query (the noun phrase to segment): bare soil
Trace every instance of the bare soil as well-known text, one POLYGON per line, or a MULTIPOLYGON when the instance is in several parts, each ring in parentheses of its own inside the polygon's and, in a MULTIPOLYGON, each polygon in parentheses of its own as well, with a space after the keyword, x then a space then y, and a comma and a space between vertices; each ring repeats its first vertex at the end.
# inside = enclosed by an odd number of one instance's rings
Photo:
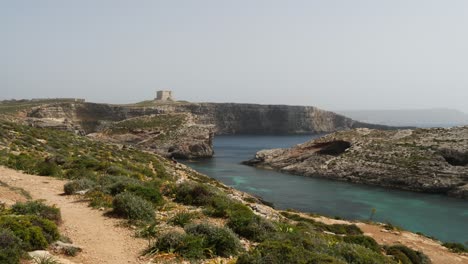
MULTIPOLYGON (((92 264, 101 263, 117 264, 142 263, 145 261, 140 257, 141 253, 148 244, 144 239, 135 238, 133 230, 122 226, 122 220, 115 219, 104 216, 104 212, 90 208, 86 202, 79 201, 77 197, 67 196, 63 196, 63 186, 66 181, 48 177, 30 175, 3 167, 0 167, 0 181, 12 186, 22 188, 30 193, 33 199, 44 199, 47 204, 51 205, 55 205, 61 209, 63 222, 59 228, 62 234, 67 236, 72 239, 73 243, 83 247, 83 251, 76 256, 68 259, 75 263, 92 264)), ((10 201, 24 201, 24 197, 3 187, 0 191, 1 200, 10 201)))

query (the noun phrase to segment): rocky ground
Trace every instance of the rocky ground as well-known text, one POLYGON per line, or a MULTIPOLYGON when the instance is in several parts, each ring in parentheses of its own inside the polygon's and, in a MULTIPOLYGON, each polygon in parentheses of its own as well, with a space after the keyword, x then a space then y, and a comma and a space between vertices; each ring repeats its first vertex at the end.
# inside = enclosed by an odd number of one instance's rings
POLYGON ((259 151, 254 158, 244 163, 249 165, 273 169, 293 174, 375 185, 423 192, 440 193, 462 198, 468 198, 468 127, 444 128, 387 131, 368 129, 358 129, 338 132, 286 149, 276 149, 259 151))
POLYGON ((119 122, 115 122, 95 133, 88 134, 88 137, 98 140, 113 143, 131 145, 146 150, 154 152, 166 157, 172 158, 188 159, 212 157, 213 151, 212 143, 214 134, 212 125, 201 125, 193 122, 193 116, 187 112, 181 114, 163 114, 138 117, 127 119, 119 122))

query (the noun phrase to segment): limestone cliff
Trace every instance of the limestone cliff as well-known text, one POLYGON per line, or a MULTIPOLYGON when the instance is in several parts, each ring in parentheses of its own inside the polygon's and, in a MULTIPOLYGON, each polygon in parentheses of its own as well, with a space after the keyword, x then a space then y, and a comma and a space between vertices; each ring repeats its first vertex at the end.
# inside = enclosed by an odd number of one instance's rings
POLYGON ((338 180, 425 192, 440 193, 463 198, 468 198, 468 127, 456 127, 448 129, 424 129, 387 131, 367 129, 357 129, 335 133, 286 149, 263 150, 257 153, 254 159, 246 162, 246 164, 260 167, 269 168, 295 174, 314 177, 321 177, 338 180))
POLYGON ((359 127, 382 128, 386 127, 362 123, 331 112, 307 106, 265 105, 225 103, 196 103, 174 102, 153 102, 130 105, 115 105, 79 102, 68 102, 45 104, 33 107, 26 111, 27 120, 29 124, 67 130, 80 134, 92 134, 93 138, 117 143, 130 144, 154 151, 164 155, 185 158, 209 157, 213 154, 212 143, 213 134, 306 134, 334 132, 359 127), (173 137, 165 137, 163 142, 160 138, 164 134, 168 134, 167 128, 155 127, 150 128, 145 127, 143 131, 131 129, 122 134, 116 132, 111 129, 128 120, 134 120, 144 121, 144 119, 134 119, 152 116, 159 116, 170 119, 179 114, 183 114, 188 117, 181 129, 173 133, 173 137))

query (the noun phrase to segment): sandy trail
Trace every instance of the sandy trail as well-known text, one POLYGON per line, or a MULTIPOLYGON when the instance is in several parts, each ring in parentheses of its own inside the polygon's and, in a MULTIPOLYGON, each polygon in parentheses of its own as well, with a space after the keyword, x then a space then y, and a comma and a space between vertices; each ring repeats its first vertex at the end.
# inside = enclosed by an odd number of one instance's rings
MULTIPOLYGON (((142 263, 139 257, 147 245, 145 240, 133 237, 134 232, 126 228, 120 226, 121 220, 105 217, 102 211, 91 209, 86 203, 77 201, 76 198, 62 195, 63 191, 63 185, 67 182, 56 178, 30 175, 6 168, 0 166, 0 180, 11 186, 22 188, 30 193, 33 199, 45 199, 47 204, 55 205, 61 209, 63 221, 60 227, 60 231, 65 235, 71 238, 75 244, 83 247, 83 251, 75 257, 69 259, 76 263, 91 264, 104 263, 115 264, 142 263)), ((14 197, 5 197, 5 199, 14 199, 14 197)))

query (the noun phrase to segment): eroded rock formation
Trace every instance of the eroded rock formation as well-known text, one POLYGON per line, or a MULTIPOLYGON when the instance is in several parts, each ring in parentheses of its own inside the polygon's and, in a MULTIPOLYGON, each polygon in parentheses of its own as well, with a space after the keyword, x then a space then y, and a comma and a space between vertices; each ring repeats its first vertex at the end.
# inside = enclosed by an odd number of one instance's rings
POLYGON ((253 159, 244 163, 249 165, 273 169, 293 174, 315 177, 322 177, 331 179, 425 192, 440 193, 463 198, 468 198, 468 126, 445 129, 425 129, 388 131, 368 129, 356 129, 334 133, 296 146, 288 149, 276 149, 259 151, 253 159))

